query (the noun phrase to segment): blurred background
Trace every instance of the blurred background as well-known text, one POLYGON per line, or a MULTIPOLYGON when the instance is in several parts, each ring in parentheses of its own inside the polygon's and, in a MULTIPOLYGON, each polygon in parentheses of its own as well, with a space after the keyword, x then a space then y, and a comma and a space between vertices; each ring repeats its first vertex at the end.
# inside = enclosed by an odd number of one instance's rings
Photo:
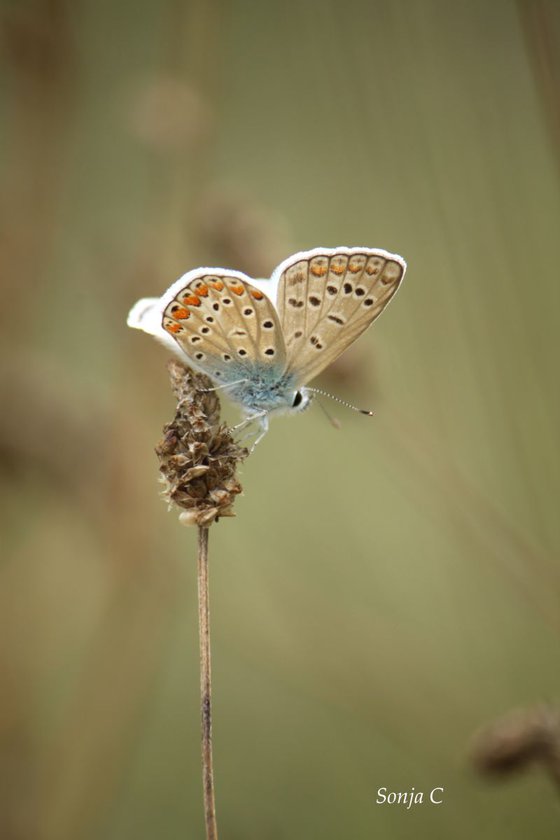
POLYGON ((216 788, 220 834, 226 840, 323 838, 549 838, 560 817, 555 790, 544 772, 527 773, 500 785, 478 776, 468 759, 472 732, 510 709, 559 698, 558 444, 557 341, 560 124, 560 6, 553 0, 381 0, 88 2, 84 0, 4 0, 1 6, 1 191, 2 366, 0 375, 1 501, 5 553, 0 588, 1 777, 0 837, 4 840, 168 840, 203 837, 199 745, 196 538, 161 501, 154 447, 174 410, 163 347, 124 326, 128 309, 140 296, 161 294, 182 272, 202 264, 229 266, 262 277, 293 251, 323 245, 369 245, 401 253, 410 265, 401 292, 380 320, 317 384, 376 412, 372 421, 330 405, 343 430, 334 431, 318 408, 278 422, 243 468, 236 517, 212 527, 210 537, 216 788), (445 787, 443 806, 402 807, 375 804, 378 788, 406 791, 445 787))

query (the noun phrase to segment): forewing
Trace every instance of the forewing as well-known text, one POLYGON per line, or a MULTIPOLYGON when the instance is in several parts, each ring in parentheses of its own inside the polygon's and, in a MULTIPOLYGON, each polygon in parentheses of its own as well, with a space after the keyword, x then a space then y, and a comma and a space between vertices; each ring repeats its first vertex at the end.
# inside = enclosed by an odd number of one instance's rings
POLYGON ((208 268, 191 272, 171 287, 162 300, 163 329, 172 336, 195 367, 215 378, 225 382, 238 378, 246 372, 249 378, 256 363, 284 368, 286 361, 286 352, 278 317, 273 304, 266 295, 250 283, 249 278, 242 273, 208 268))
POLYGON ((375 319, 384 309, 397 290, 406 270, 406 263, 401 257, 379 249, 357 248, 336 248, 301 252, 280 265, 273 274, 272 280, 277 282, 277 307, 286 345, 287 359, 287 370, 296 374, 297 384, 301 385, 311 380, 336 359, 375 319))

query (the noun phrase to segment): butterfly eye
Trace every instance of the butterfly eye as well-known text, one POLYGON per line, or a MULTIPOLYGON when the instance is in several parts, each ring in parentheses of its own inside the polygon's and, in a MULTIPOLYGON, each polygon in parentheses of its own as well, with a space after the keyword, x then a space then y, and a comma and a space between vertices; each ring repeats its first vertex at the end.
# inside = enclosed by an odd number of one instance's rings
POLYGON ((296 408, 297 407, 301 404, 303 400, 303 396, 301 392, 302 391, 296 391, 292 404, 292 407, 296 408))

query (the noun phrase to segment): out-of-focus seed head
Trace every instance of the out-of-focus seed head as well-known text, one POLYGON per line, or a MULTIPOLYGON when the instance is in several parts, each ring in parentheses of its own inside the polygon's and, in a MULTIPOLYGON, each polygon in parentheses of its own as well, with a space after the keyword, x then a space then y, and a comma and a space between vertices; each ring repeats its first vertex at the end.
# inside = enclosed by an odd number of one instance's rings
POLYGON ((471 756, 473 765, 479 772, 497 777, 508 775, 538 764, 551 768, 560 768, 560 709, 542 703, 529 708, 514 710, 483 728, 476 735, 471 746, 471 756))
POLYGON ((207 527, 222 516, 234 516, 232 508, 236 496, 243 490, 236 476, 237 466, 248 456, 248 451, 233 440, 230 430, 220 420, 220 402, 212 383, 207 377, 190 369, 177 360, 170 360, 168 367, 172 388, 178 401, 174 419, 164 427, 162 439, 156 448, 165 489, 163 495, 170 505, 174 504, 181 508, 180 519, 184 524, 207 527))

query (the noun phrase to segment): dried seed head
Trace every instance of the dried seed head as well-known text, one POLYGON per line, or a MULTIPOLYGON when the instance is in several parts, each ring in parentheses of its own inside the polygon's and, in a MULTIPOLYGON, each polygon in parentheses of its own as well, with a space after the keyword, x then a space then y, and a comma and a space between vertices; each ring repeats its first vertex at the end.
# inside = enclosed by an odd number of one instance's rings
POLYGON ((165 487, 163 495, 170 505, 174 503, 183 510, 178 518, 185 524, 206 527, 223 516, 234 516, 232 508, 235 496, 242 492, 242 487, 236 477, 236 467, 249 453, 234 441, 228 428, 220 422, 220 404, 216 391, 210 390, 213 386, 208 377, 193 371, 177 360, 172 360, 168 364, 171 385, 178 402, 174 419, 164 427, 162 439, 155 449, 160 461, 160 470, 165 487))

